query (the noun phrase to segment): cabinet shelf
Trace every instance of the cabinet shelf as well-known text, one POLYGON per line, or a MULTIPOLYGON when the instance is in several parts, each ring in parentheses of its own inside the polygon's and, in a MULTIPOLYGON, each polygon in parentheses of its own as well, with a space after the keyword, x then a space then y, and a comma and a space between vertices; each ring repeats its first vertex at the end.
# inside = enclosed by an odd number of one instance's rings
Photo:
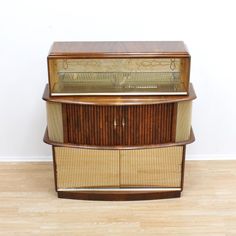
POLYGON ((166 95, 172 95, 170 94, 182 95, 187 94, 183 83, 180 79, 180 72, 98 72, 94 73, 88 72, 61 72, 57 74, 59 79, 52 89, 52 95, 56 96, 89 95, 166 95))

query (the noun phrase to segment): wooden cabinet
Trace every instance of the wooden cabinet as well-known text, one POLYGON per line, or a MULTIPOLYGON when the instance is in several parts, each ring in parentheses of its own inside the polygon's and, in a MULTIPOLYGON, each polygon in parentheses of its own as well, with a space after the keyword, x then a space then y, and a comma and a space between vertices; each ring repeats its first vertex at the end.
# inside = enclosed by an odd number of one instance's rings
POLYGON ((63 198, 101 200, 132 200, 180 197, 183 186, 186 145, 194 141, 194 136, 191 127, 191 116, 192 102, 196 97, 193 87, 189 82, 190 64, 190 56, 183 42, 58 42, 53 44, 48 57, 49 84, 45 88, 43 98, 46 102, 47 110, 47 128, 45 134, 44 141, 52 146, 55 181, 55 187, 59 197, 63 198))

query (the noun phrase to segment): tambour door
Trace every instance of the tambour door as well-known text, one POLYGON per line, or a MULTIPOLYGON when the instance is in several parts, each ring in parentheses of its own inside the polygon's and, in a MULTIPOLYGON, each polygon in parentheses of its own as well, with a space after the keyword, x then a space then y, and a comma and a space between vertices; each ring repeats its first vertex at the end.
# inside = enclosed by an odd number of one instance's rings
POLYGON ((112 146, 120 145, 122 146, 126 145, 128 146, 156 144, 171 142, 175 140, 175 128, 176 104, 172 103, 165 103, 167 104, 143 105, 121 106, 99 106, 89 105, 67 104, 62 104, 63 110, 64 142, 85 145, 112 146))
POLYGON ((166 143, 174 141, 175 129, 175 112, 176 112, 174 103, 167 103, 165 104, 143 105, 130 106, 126 106, 124 110, 122 130, 121 135, 122 133, 123 140, 122 144, 131 146, 140 145, 146 145, 166 143))
POLYGON ((122 106, 101 106, 85 105, 63 104, 63 115, 64 137, 64 142, 84 145, 88 145, 109 146, 118 145, 122 144, 122 121, 124 112, 122 106))

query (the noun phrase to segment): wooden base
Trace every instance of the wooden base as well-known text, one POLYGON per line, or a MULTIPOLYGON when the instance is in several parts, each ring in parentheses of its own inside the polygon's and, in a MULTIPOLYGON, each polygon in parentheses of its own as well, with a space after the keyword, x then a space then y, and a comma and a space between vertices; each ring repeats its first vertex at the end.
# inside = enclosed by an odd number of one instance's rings
POLYGON ((177 198, 181 196, 181 191, 151 191, 153 192, 142 191, 136 192, 138 191, 132 192, 133 191, 127 192, 128 191, 123 192, 119 191, 119 192, 112 191, 100 192, 90 192, 82 191, 78 192, 74 191, 58 191, 58 196, 59 198, 72 199, 91 200, 110 201, 121 201, 142 200, 149 200, 160 199, 177 198))

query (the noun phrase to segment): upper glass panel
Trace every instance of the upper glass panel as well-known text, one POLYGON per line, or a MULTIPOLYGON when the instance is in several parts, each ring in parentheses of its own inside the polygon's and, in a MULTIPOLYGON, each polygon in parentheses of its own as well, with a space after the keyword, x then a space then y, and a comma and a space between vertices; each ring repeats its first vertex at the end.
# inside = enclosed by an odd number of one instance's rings
POLYGON ((172 95, 180 95, 187 94, 188 82, 188 73, 186 73, 186 67, 188 58, 159 58, 155 59, 49 59, 49 71, 51 95, 56 96, 87 95, 172 95))

